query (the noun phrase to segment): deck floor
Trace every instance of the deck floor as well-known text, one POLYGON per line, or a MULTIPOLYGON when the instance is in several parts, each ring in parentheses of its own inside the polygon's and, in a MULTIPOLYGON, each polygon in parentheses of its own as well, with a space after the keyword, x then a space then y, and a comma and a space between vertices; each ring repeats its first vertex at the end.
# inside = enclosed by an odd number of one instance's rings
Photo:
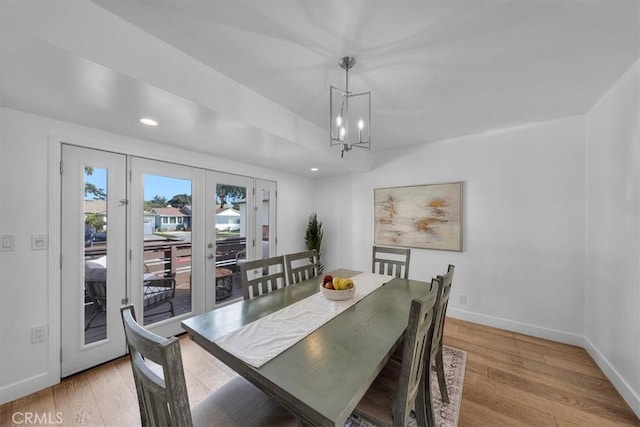
MULTIPOLYGON (((85 333, 85 343, 87 344, 101 340, 106 338, 105 318, 104 314, 98 314, 85 333)), ((179 286, 173 299, 174 311, 175 317, 191 311, 191 292, 190 288, 183 288, 179 286)), ((167 304, 162 304, 145 311, 144 324, 149 325, 172 317, 167 304)), ((215 303, 224 303, 243 298, 242 286, 239 274, 233 274, 233 281, 232 292, 230 296, 222 299, 217 299, 215 303)), ((94 311, 93 306, 89 304, 85 306, 85 323, 89 320, 94 311)))

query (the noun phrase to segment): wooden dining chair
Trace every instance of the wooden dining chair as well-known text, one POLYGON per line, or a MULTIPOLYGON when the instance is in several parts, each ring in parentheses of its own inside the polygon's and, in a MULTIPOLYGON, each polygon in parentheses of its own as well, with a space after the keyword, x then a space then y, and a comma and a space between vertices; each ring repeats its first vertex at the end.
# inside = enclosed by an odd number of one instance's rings
POLYGON ((408 279, 410 256, 410 248, 393 248, 377 246, 373 245, 372 266, 372 272, 374 273, 390 275, 397 277, 408 279))
POLYGON ((435 304, 437 295, 433 292, 420 299, 416 298, 412 301, 404 343, 404 354, 412 356, 404 359, 399 363, 391 358, 385 365, 355 409, 355 414, 379 426, 404 426, 408 424, 410 415, 415 405, 416 422, 418 426, 425 426, 428 415, 433 419, 433 410, 430 404, 430 400, 424 395, 425 389, 422 384, 424 380, 423 370, 426 365, 425 360, 430 360, 431 343, 435 321, 435 304))
POLYGON ((165 338, 151 333, 137 323, 133 307, 129 305, 121 308, 121 312, 138 399, 142 426, 233 426, 268 425, 273 426, 298 425, 298 419, 290 412, 276 401, 239 376, 231 380, 200 403, 191 409, 189 403, 179 342, 175 337, 165 338))
POLYGON ((429 375, 429 370, 433 365, 436 371, 442 402, 449 403, 449 400, 444 370, 443 355, 443 334, 448 302, 452 284, 455 266, 450 264, 446 275, 438 275, 432 282, 432 288, 437 285, 438 291, 438 295, 436 305, 436 316, 434 330, 434 338, 432 343, 431 358, 429 361, 428 367, 425 373, 429 375))
POLYGON ((316 250, 314 248, 313 250, 305 251, 292 254, 287 254, 284 256, 286 265, 288 283, 289 285, 297 283, 301 281, 310 279, 319 275, 320 271, 319 261, 316 250))
POLYGON ((240 267, 244 298, 246 300, 265 294, 287 285, 285 275, 284 257, 282 256, 268 258, 245 262, 240 267))

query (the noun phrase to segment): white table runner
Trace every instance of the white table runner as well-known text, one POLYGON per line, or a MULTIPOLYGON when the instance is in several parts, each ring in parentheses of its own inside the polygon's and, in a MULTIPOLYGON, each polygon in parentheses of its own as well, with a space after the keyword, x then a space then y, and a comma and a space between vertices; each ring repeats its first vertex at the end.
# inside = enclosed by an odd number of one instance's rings
POLYGON ((382 275, 371 273, 362 273, 352 277, 356 290, 353 298, 341 301, 328 300, 320 292, 279 310, 226 335, 214 342, 220 347, 251 365, 258 368, 314 331, 350 307, 385 283, 391 280, 393 276, 382 275))

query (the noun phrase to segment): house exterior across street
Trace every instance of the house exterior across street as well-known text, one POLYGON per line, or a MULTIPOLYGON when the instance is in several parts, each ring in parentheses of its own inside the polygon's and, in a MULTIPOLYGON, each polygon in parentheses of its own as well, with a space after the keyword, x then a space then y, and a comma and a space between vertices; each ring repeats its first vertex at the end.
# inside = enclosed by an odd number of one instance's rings
POLYGON ((156 207, 151 209, 149 212, 155 216, 155 229, 157 230, 172 231, 185 229, 188 225, 190 216, 184 213, 181 209, 170 206, 160 208, 156 207))

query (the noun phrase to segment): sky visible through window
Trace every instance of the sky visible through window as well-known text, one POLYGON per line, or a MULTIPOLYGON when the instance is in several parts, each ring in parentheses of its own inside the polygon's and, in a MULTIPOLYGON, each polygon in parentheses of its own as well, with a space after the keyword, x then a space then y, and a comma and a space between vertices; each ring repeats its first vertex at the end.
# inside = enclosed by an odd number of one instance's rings
MULTIPOLYGON (((177 178, 144 174, 144 200, 150 200, 157 195, 168 200, 179 194, 191 195, 191 181, 177 178)), ((86 182, 95 185, 97 189, 107 190, 107 169, 99 168, 94 168, 91 175, 84 174, 86 182)), ((95 195, 87 194, 86 199, 91 200, 96 199, 95 195)))
POLYGON ((168 200, 179 194, 184 194, 191 195, 192 192, 191 187, 191 181, 189 180, 153 175, 144 174, 144 200, 148 201, 157 195, 165 198, 168 200))

